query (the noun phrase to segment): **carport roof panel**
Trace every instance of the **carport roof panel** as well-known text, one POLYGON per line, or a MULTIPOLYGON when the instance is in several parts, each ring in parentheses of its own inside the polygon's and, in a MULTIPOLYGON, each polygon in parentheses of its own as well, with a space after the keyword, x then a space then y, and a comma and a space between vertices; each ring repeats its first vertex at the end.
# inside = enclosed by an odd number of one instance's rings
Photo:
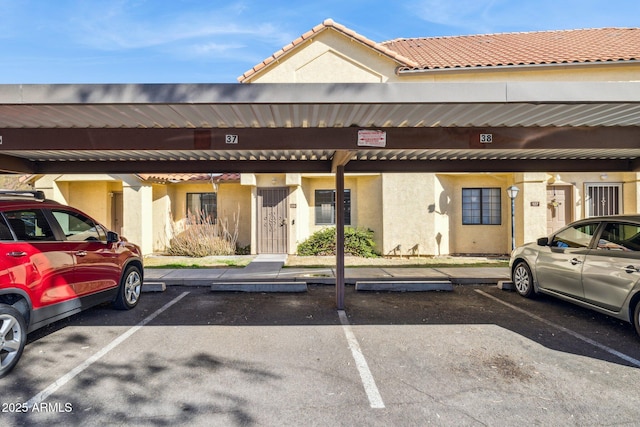
POLYGON ((118 85, 0 85, 0 128, 249 128, 380 127, 495 127, 546 126, 640 126, 640 82, 513 82, 481 83, 296 84, 162 84, 118 85))

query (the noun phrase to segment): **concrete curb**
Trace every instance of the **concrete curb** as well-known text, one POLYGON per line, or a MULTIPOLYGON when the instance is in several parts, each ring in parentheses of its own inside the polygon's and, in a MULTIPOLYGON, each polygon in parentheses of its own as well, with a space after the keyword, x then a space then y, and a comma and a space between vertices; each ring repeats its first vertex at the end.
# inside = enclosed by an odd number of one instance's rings
POLYGON ((303 293, 308 291, 306 282, 264 282, 227 282, 213 283, 211 286, 211 291, 216 292, 248 292, 271 293, 303 293))
POLYGON ((163 282, 144 282, 141 289, 141 292, 145 293, 156 292, 164 292, 166 289, 166 284, 163 282))
POLYGON ((453 284, 449 281, 393 281, 386 280, 382 281, 359 281, 355 283, 355 291, 368 291, 391 292, 414 292, 437 291, 453 291, 453 284))

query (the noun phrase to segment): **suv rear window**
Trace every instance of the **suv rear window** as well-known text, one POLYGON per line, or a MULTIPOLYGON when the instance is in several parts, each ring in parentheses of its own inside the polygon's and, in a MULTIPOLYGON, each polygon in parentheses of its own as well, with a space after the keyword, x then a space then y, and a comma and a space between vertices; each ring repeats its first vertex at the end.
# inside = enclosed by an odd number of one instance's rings
POLYGON ((10 241, 14 240, 10 230, 4 218, 5 217, 0 216, 0 240, 6 240, 10 241))
POLYGON ((56 240, 52 230, 41 209, 29 209, 27 210, 21 210, 5 212, 5 216, 17 239, 25 241, 52 241, 56 240))

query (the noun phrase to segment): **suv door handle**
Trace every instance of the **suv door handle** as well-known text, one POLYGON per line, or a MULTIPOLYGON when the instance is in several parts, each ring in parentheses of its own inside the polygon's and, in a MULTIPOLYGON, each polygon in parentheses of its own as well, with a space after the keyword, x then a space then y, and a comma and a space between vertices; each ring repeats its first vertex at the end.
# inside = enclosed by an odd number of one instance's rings
POLYGON ((17 258, 26 256, 27 254, 26 252, 22 251, 13 251, 8 253, 7 252, 7 256, 13 257, 17 258))
POLYGON ((81 250, 76 252, 76 256, 83 257, 87 255, 87 252, 83 250, 81 250))
POLYGON ((570 263, 573 265, 581 264, 583 262, 577 259, 578 258, 574 258, 570 260, 570 263))
POLYGON ((623 268, 623 270, 624 270, 628 273, 640 272, 640 269, 632 265, 630 265, 623 268))

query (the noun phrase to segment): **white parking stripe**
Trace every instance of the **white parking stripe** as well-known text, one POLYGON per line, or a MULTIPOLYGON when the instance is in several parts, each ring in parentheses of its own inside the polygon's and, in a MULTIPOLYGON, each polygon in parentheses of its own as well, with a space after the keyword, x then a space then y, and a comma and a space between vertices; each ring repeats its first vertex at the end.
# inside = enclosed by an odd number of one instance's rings
POLYGON ((342 309, 338 311, 340 320, 357 368, 359 372, 364 388, 370 403, 371 408, 380 409, 385 407, 384 403, 376 385, 375 381, 370 370, 356 338, 352 331, 351 326, 345 313, 342 309))
POLYGON ((72 370, 57 380, 42 391, 34 396, 26 402, 28 409, 46 400, 50 395, 54 393, 60 388, 116 347, 123 342, 140 329, 187 295, 190 292, 184 292, 173 300, 169 302, 136 325, 115 339, 106 346, 72 370))
POLYGON ((534 319, 547 325, 558 329, 580 340, 596 347, 604 351, 630 363, 636 367, 640 367, 640 361, 627 355, 602 344, 578 333, 540 317, 518 307, 501 300, 498 298, 484 292, 484 291, 476 289, 476 292, 484 296, 494 300, 514 310, 522 313, 534 319))

